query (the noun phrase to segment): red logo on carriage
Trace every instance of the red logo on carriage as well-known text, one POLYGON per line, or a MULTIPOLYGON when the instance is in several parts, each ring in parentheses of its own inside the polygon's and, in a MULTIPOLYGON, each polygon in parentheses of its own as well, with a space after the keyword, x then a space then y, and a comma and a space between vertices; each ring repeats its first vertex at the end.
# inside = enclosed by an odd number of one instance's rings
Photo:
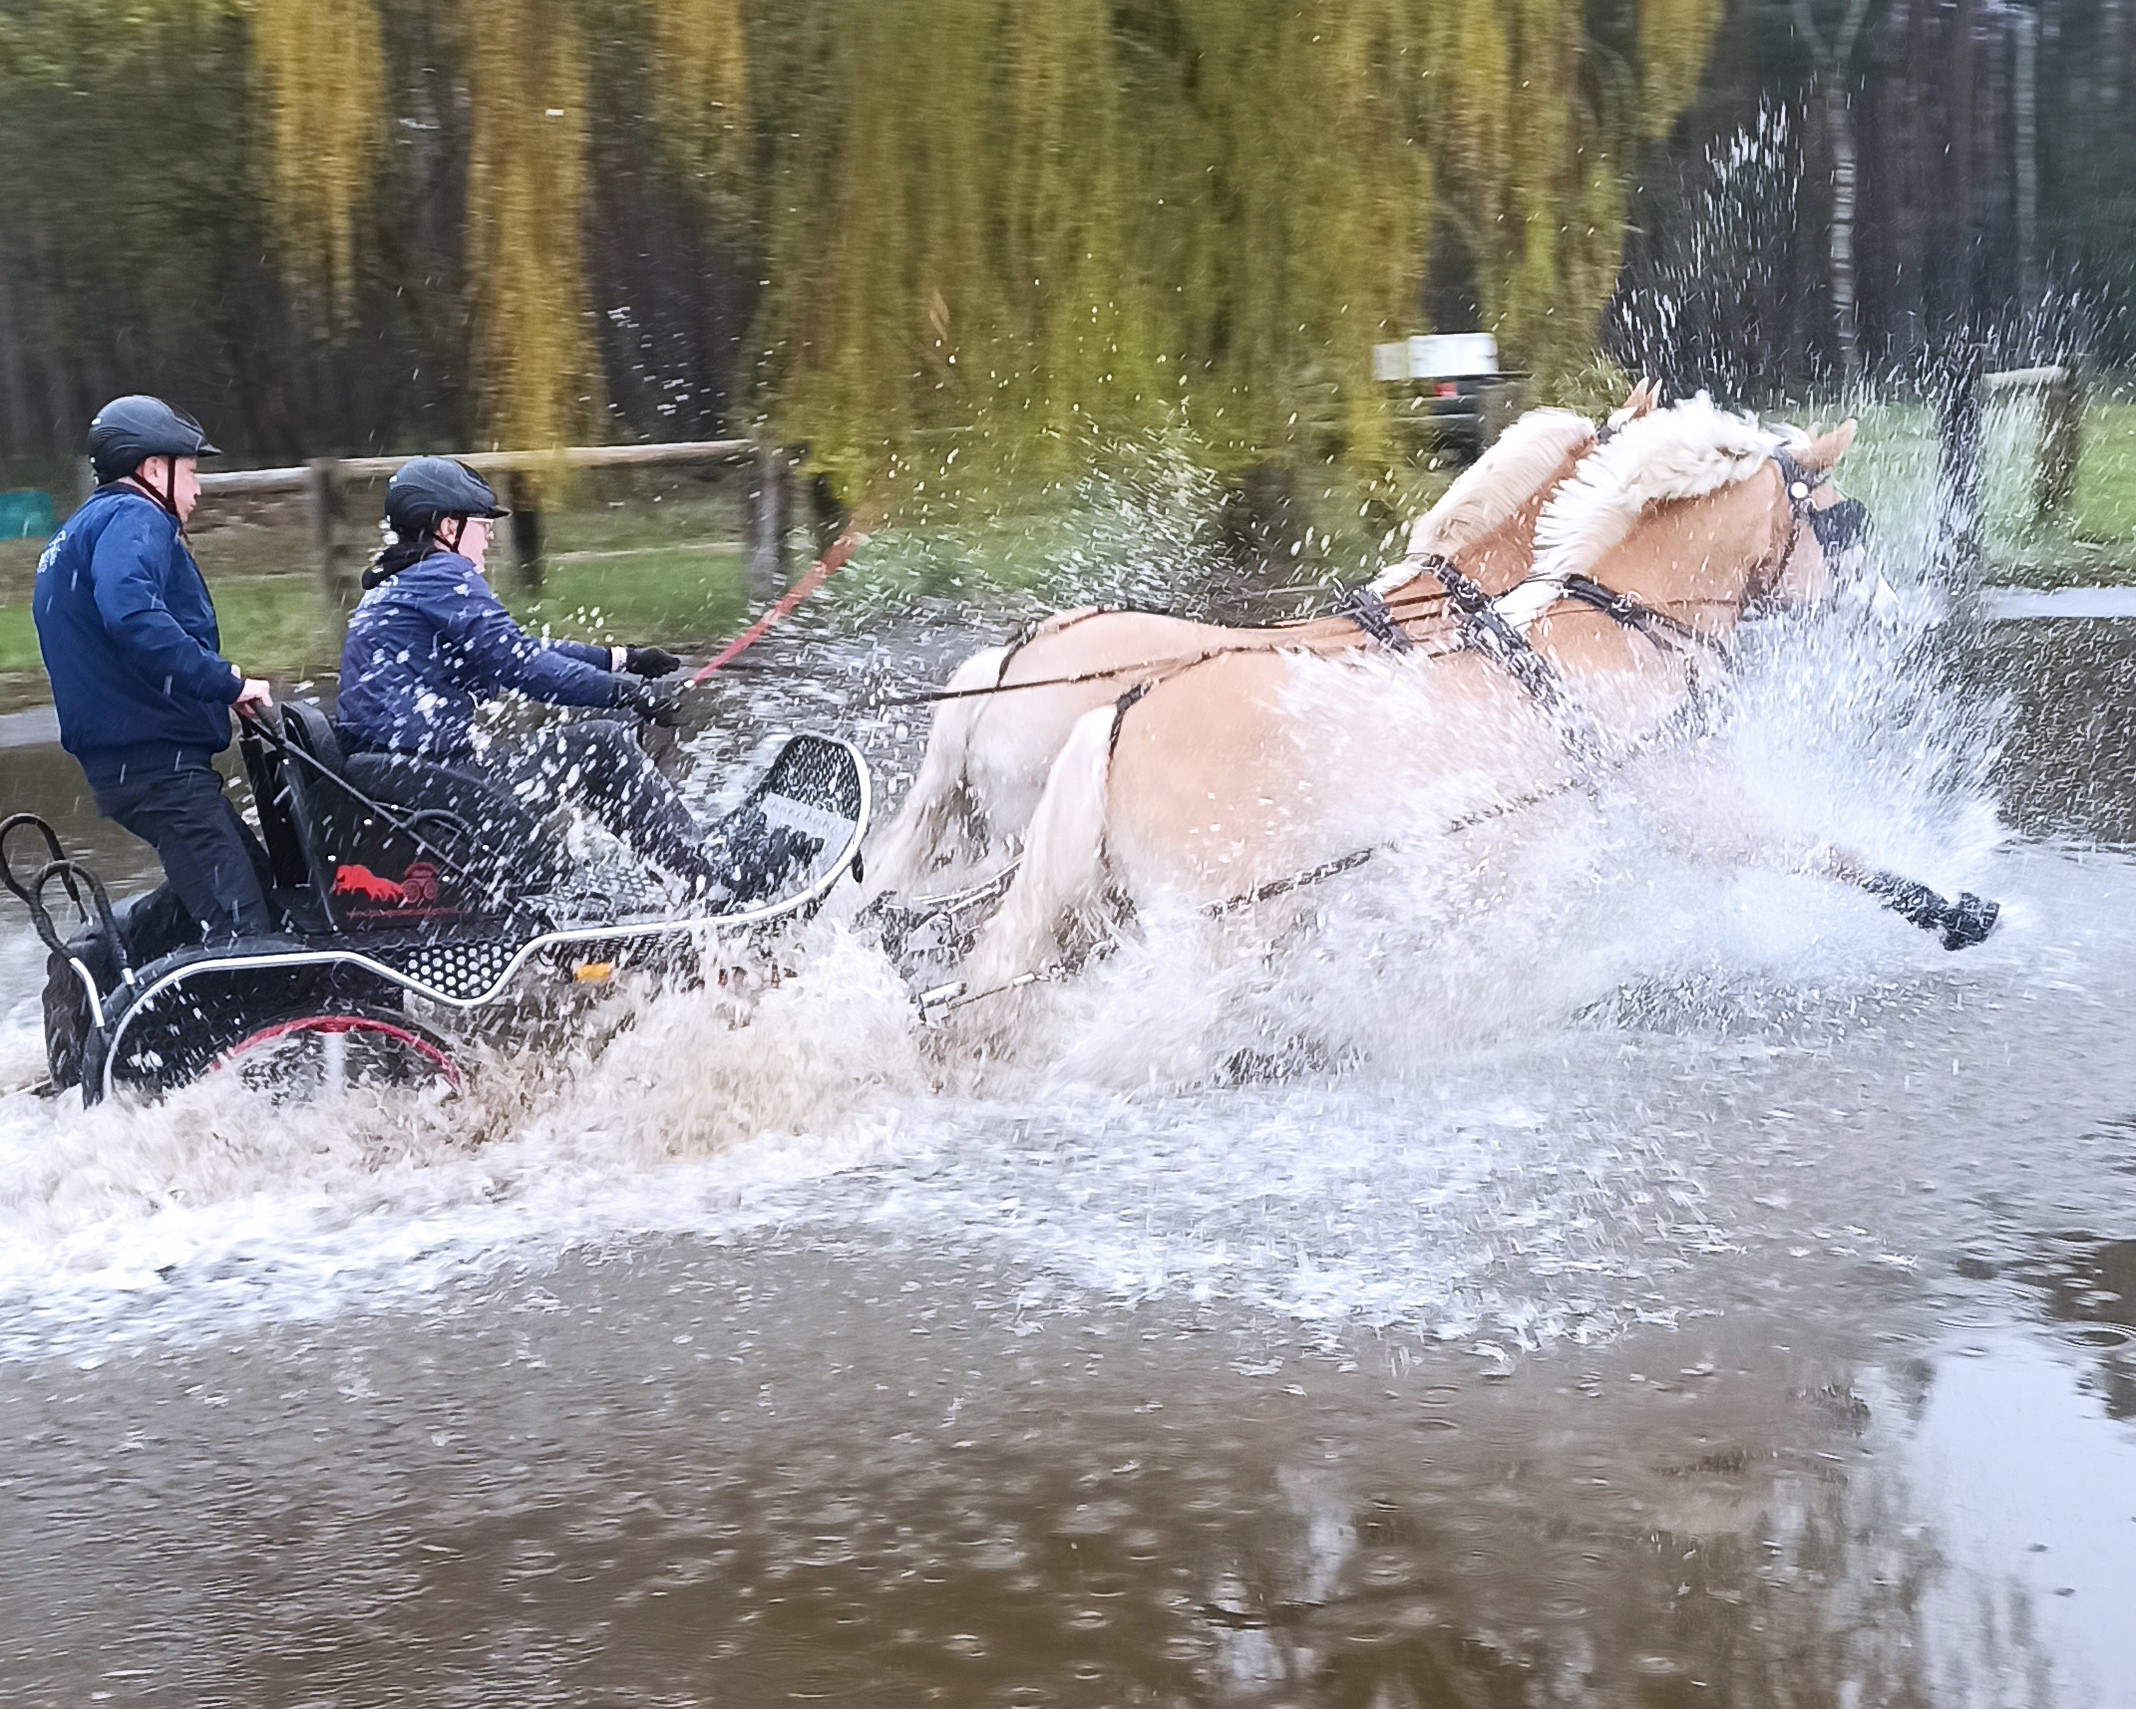
POLYGON ((434 905, 439 897, 437 868, 427 862, 412 862, 398 881, 378 875, 362 864, 343 864, 336 868, 331 892, 337 896, 350 896, 400 907, 424 907, 434 905))

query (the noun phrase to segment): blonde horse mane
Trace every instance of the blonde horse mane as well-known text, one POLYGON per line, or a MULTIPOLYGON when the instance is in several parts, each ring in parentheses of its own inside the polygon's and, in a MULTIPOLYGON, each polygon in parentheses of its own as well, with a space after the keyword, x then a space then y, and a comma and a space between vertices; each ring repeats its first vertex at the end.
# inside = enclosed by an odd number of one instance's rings
POLYGON ((1451 558, 1515 516, 1553 472, 1592 443, 1598 432, 1592 423, 1573 412, 1542 408, 1525 414, 1451 484, 1446 493, 1412 528, 1405 558, 1383 571, 1372 587, 1382 594, 1416 575, 1415 559, 1430 553, 1451 558))
POLYGON ((1798 431, 1761 428, 1754 415, 1727 413, 1702 393, 1625 424, 1606 446, 1588 456, 1545 505, 1537 523, 1535 565, 1529 576, 1497 601, 1499 612, 1517 628, 1525 628, 1557 601, 1568 578, 1586 573, 1619 543, 1649 508, 1666 502, 1698 498, 1749 479, 1765 467, 1777 448, 1803 440, 1798 431))

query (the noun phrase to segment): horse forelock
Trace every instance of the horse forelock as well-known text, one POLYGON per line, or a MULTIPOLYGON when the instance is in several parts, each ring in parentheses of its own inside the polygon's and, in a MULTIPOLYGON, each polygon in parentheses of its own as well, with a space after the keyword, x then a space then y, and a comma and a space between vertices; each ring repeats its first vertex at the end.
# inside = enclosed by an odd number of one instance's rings
POLYGON ((1587 573, 1624 539, 1647 511, 1662 503, 1703 497, 1753 477, 1787 437, 1759 425, 1754 416, 1727 413, 1702 394, 1625 424, 1608 444, 1589 454, 1546 504, 1537 522, 1535 567, 1526 581, 1502 599, 1500 609, 1514 624, 1528 624, 1553 602, 1567 577, 1587 573))
POLYGON ((1526 413, 1448 487, 1446 494, 1411 528, 1407 560, 1389 567, 1372 585, 1382 594, 1410 580, 1417 572, 1413 559, 1428 553, 1453 558, 1517 515, 1552 476, 1596 439, 1595 425, 1575 413, 1557 409, 1539 409, 1526 413))

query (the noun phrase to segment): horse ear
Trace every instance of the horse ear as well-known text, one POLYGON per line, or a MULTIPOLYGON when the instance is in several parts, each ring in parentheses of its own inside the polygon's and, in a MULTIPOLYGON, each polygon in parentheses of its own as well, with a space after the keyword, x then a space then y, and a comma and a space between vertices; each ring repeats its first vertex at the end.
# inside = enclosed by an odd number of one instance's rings
POLYGON ((1620 428, 1647 415, 1659 404, 1659 387, 1653 380, 1643 379, 1631 389, 1624 404, 1608 416, 1608 425, 1612 430, 1620 428))
POLYGON ((1858 420, 1849 418, 1834 429, 1814 436, 1808 448, 1797 459, 1805 466, 1817 470, 1828 471, 1834 467, 1852 444, 1858 429, 1858 420))

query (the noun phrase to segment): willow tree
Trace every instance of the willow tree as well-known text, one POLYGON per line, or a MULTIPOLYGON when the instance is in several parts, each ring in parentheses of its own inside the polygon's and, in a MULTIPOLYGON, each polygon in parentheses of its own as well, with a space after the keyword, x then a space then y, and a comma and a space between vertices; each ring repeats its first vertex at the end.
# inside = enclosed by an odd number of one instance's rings
POLYGON ((385 133, 385 93, 380 25, 372 0, 252 0, 253 67, 262 91, 272 139, 267 162, 269 193, 286 272, 298 286, 321 294, 337 312, 347 312, 353 288, 359 228, 370 201, 385 133))
POLYGON ((650 0, 647 32, 657 119, 662 141, 718 216, 737 218, 747 205, 754 151, 749 95, 750 77, 740 0, 650 0))
MULTIPOLYGON (((598 429, 603 391, 592 335, 580 217, 586 191, 587 72, 579 0, 457 0, 455 49, 465 80, 470 120, 463 234, 470 358, 483 435, 493 443, 517 447, 555 447, 598 429)), ((387 107, 377 0, 252 0, 255 67, 271 116, 268 179, 287 272, 303 286, 323 285, 344 306, 379 164, 387 107)), ((702 74, 699 91, 731 89, 732 74, 715 68, 702 74)), ((718 0, 659 0, 699 13, 718 0)))
POLYGON ((500 445, 533 448, 558 447, 594 429, 602 414, 602 386, 592 335, 580 224, 586 185, 587 69, 577 10, 568 0, 463 0, 462 26, 472 114, 465 237, 479 387, 488 434, 500 445))
POLYGON ((1650 140, 1666 132, 1694 91, 1718 17, 1718 0, 1636 0, 1636 63, 1624 88, 1589 31, 1629 8, 1629 0, 1442 0, 1432 10, 1435 83, 1434 148, 1451 217, 1466 239, 1486 322, 1498 331, 1511 360, 1536 370, 1547 385, 1593 359, 1595 318, 1614 287, 1622 254, 1626 181, 1650 140))
POLYGON ((1006 32, 1007 83, 1002 103, 1001 270, 1015 331, 994 366, 1005 373, 1004 400, 1017 414, 1021 433, 1041 454, 1071 455, 1094 433, 1130 433, 1161 420, 1172 399, 1161 355, 1168 345, 1158 309, 1139 280, 1148 262, 1138 241, 1137 218, 1147 192, 1117 58, 1110 0, 1055 0, 1013 9, 1006 32))
POLYGON ((999 205, 994 82, 1004 0, 843 0, 817 8, 813 24, 836 101, 785 148, 773 194, 770 288, 766 301, 767 388, 784 434, 811 443, 818 463, 848 485, 863 485, 920 432, 990 420, 1004 377, 999 360, 1015 322, 998 262, 999 205))
POLYGON ((1324 20, 1284 0, 1187 0, 1172 9, 1122 8, 1102 0, 854 0, 822 10, 835 116, 781 150, 764 341, 782 424, 850 477, 928 429, 957 429, 979 446, 1056 446, 1185 417, 1228 456, 1282 444, 1301 422, 1373 446, 1384 429, 1369 379, 1369 343, 1407 319, 1429 222, 1429 173, 1417 120, 1423 67, 1415 52, 1417 0, 1366 0, 1324 20))
POLYGON ((1383 394, 1370 380, 1370 346, 1411 326, 1431 219, 1432 175, 1421 123, 1426 69, 1419 0, 1361 0, 1341 8, 1300 8, 1284 0, 1192 0, 1183 7, 1194 83, 1183 91, 1204 130, 1202 151, 1184 158, 1192 174, 1166 188, 1192 209, 1194 270, 1161 286, 1193 310, 1187 355, 1198 358, 1222 405, 1237 410, 1232 435, 1266 450, 1307 435, 1336 432, 1352 457, 1373 462, 1383 454, 1386 429, 1383 394))
POLYGON ((1435 147, 1450 200, 1464 226, 1486 323, 1497 330, 1511 360, 1549 375, 1593 346, 1593 316, 1607 296, 1606 283, 1596 292, 1582 262, 1621 241, 1621 218, 1609 202, 1608 166, 1580 100, 1585 8, 1581 0, 1447 0, 1434 10, 1433 58, 1438 82, 1435 147))
POLYGON ((1640 127, 1649 138, 1664 136, 1695 93, 1721 13, 1722 0, 1640 0, 1638 42, 1641 77, 1640 127))

